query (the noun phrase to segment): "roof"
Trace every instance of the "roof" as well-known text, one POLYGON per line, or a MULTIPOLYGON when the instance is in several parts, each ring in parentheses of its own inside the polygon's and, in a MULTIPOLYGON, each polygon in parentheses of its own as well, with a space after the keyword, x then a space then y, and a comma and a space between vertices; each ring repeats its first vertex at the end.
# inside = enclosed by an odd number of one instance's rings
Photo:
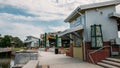
POLYGON ((39 38, 32 36, 28 36, 26 37, 31 37, 36 39, 40 39, 39 38))
POLYGON ((77 30, 82 30, 83 29, 83 25, 80 25, 69 29, 67 29, 62 32, 58 34, 58 37, 60 37, 66 34, 68 34, 72 32, 79 31, 77 30))
POLYGON ((110 16, 108 17, 116 19, 120 19, 120 14, 116 13, 112 13, 108 15, 110 16))
POLYGON ((73 17, 78 17, 79 14, 77 13, 78 11, 82 13, 83 12, 90 9, 103 7, 110 6, 115 6, 119 4, 120 4, 120 0, 113 0, 115 1, 110 1, 97 3, 90 4, 82 5, 78 6, 68 17, 63 21, 66 22, 70 22, 75 18, 73 17))

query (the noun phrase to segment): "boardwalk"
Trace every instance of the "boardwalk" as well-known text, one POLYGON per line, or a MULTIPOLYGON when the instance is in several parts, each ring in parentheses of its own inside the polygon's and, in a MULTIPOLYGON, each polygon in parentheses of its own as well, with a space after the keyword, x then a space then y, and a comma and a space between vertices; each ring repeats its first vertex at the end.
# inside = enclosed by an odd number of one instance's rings
POLYGON ((9 52, 13 50, 10 48, 0 48, 0 53, 5 52, 9 52))
POLYGON ((69 57, 64 55, 65 54, 57 54, 56 56, 53 52, 49 52, 39 51, 39 56, 38 61, 39 59, 39 65, 49 65, 50 68, 103 68, 101 67, 96 65, 81 61, 81 60, 74 58, 69 57))

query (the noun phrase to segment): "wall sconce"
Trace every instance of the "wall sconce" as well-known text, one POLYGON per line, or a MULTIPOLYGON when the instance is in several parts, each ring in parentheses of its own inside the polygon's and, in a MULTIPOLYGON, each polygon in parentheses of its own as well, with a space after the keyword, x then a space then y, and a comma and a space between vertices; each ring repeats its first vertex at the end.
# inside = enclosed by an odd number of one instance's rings
POLYGON ((100 10, 97 8, 94 10, 98 12, 100 10))

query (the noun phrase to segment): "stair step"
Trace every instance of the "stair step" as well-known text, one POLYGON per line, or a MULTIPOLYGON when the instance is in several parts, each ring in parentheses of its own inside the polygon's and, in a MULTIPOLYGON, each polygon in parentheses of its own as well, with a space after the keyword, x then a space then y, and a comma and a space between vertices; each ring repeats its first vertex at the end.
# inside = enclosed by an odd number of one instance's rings
POLYGON ((111 58, 105 58, 108 60, 120 63, 120 60, 119 59, 111 58))
POLYGON ((106 68, 120 68, 109 64, 108 64, 100 62, 97 63, 97 64, 106 68))
POLYGON ((105 63, 116 66, 120 67, 120 63, 115 62, 107 60, 102 60, 101 62, 105 63))

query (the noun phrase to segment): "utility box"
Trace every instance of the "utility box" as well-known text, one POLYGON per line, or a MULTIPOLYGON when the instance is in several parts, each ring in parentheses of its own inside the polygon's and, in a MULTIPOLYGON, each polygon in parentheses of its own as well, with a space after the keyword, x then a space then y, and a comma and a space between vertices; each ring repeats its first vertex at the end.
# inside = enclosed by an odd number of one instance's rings
POLYGON ((119 45, 120 45, 120 38, 116 38, 116 44, 119 45))

